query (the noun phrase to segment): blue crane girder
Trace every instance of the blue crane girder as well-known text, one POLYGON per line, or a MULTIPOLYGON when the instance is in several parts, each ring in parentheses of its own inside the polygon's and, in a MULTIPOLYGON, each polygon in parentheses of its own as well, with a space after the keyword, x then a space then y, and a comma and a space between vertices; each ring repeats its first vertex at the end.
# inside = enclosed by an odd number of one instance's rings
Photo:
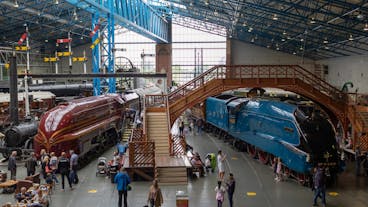
POLYGON ((99 13, 101 17, 108 19, 108 15, 113 12, 115 23, 155 41, 159 43, 168 43, 168 22, 157 12, 151 7, 141 0, 113 0, 113 10, 110 10, 109 0, 67 0, 65 1, 92 14, 99 13))

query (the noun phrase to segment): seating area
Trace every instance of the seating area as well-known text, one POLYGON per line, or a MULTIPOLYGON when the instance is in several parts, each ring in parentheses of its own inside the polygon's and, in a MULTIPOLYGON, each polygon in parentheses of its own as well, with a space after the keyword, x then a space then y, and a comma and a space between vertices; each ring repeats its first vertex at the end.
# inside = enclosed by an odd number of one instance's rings
POLYGON ((1 207, 48 207, 51 201, 51 196, 53 185, 45 184, 40 184, 40 173, 34 174, 36 175, 29 176, 22 180, 1 180, 0 184, 0 188, 3 189, 2 193, 10 193, 14 194, 14 202, 8 203, 1 203, 1 207))

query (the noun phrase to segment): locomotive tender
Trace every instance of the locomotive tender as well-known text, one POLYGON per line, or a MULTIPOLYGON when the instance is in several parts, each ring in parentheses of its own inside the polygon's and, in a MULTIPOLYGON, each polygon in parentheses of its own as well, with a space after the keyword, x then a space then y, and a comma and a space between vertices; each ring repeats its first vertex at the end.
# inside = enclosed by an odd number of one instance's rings
POLYGON ((246 147, 249 153, 254 157, 258 156, 259 160, 265 164, 270 161, 272 162, 273 157, 280 157, 284 166, 284 170, 288 171, 292 175, 300 179, 305 181, 307 175, 309 175, 312 167, 321 164, 328 168, 331 177, 336 176, 338 163, 337 146, 334 128, 328 120, 320 115, 316 114, 308 117, 295 105, 273 100, 241 98, 228 95, 219 95, 221 96, 207 98, 205 106, 206 118, 207 123, 225 132, 237 140, 236 144, 238 148, 246 147))

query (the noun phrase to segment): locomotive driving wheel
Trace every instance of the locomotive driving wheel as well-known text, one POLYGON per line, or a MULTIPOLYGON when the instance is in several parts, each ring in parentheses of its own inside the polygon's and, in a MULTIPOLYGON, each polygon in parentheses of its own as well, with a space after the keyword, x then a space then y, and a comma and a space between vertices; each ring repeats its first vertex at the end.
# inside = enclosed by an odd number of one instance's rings
POLYGON ((256 150, 255 146, 248 144, 247 149, 247 150, 249 154, 252 158, 256 158, 257 154, 257 150, 256 150))
POLYGON ((269 154, 266 152, 259 150, 258 151, 258 155, 259 161, 263 164, 267 164, 269 160, 269 154))

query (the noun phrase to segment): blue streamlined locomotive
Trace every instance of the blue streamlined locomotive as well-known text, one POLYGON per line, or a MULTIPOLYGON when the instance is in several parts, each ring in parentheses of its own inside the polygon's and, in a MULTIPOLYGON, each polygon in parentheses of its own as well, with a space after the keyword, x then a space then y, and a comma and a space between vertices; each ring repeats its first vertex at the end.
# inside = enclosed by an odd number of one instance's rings
POLYGON ((242 142, 235 142, 238 144, 246 144, 249 153, 255 157, 258 150, 259 159, 265 163, 273 157, 280 157, 286 170, 295 176, 305 176, 310 174, 312 167, 321 164, 327 168, 332 177, 337 174, 338 154, 334 128, 328 120, 320 114, 314 113, 308 117, 304 113, 298 106, 278 101, 262 99, 253 99, 236 97, 229 95, 220 95, 216 97, 211 97, 206 99, 206 122, 222 130, 237 140, 242 142))

